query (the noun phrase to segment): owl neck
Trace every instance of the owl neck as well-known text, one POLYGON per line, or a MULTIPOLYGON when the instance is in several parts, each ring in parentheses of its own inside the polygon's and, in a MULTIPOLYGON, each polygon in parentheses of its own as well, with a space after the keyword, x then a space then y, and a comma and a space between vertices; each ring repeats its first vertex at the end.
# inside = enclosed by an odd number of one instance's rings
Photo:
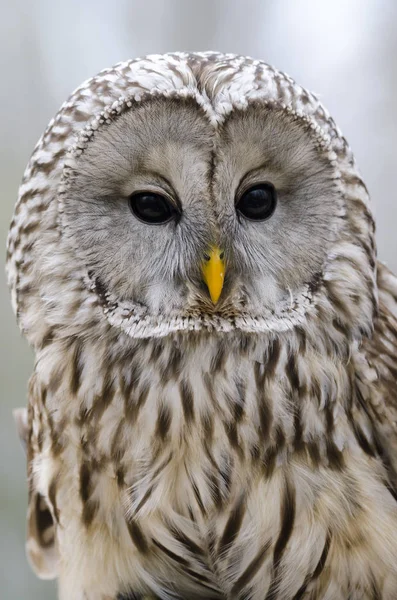
POLYGON ((278 337, 234 332, 227 334, 181 334, 158 339, 134 340, 119 336, 111 343, 104 337, 83 341, 76 337, 68 341, 67 357, 65 362, 65 341, 59 348, 56 341, 42 353, 38 362, 47 390, 47 405, 55 407, 64 427, 65 420, 73 420, 83 427, 106 430, 109 441, 118 436, 111 423, 123 421, 127 438, 133 434, 134 444, 139 440, 146 452, 155 453, 158 444, 164 442, 177 453, 186 445, 192 447, 200 439, 202 452, 211 445, 212 458, 217 462, 229 452, 240 460, 248 459, 269 470, 293 455, 301 455, 315 467, 321 464, 338 469, 343 463, 343 455, 360 442, 370 445, 370 440, 362 440, 368 424, 356 376, 359 345, 357 341, 349 342, 337 329, 334 337, 319 334, 311 335, 309 329, 297 328, 278 337))

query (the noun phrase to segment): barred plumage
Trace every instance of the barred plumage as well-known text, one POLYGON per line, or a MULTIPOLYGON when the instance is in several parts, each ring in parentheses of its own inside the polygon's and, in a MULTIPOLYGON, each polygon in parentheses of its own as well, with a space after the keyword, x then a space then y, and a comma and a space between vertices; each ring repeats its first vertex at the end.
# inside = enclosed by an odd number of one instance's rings
POLYGON ((19 324, 36 351, 37 361, 30 385, 27 423, 20 412, 17 419, 28 443, 29 521, 28 555, 40 576, 59 576, 60 600, 132 599, 146 596, 168 599, 393 599, 397 588, 397 463, 397 279, 377 261, 368 194, 347 143, 317 99, 286 76, 260 61, 229 55, 206 53, 156 56, 120 64, 88 81, 65 103, 40 140, 27 167, 9 236, 8 276, 19 324), (183 206, 179 225, 148 230, 144 224, 130 224, 125 198, 150 182, 183 206), (234 197, 247 176, 251 186, 258 173, 276 186, 279 196, 276 214, 265 223, 247 224, 235 218, 234 197), (221 299, 214 305, 200 279, 199 259, 212 242, 225 250, 226 274, 221 299))

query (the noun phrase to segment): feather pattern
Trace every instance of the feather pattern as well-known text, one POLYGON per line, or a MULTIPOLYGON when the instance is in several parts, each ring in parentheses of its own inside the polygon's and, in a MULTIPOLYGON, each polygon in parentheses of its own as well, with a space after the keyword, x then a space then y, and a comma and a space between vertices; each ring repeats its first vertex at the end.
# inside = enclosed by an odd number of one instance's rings
POLYGON ((36 367, 30 383, 27 434, 30 524, 28 545, 39 573, 58 575, 60 600, 136 599, 147 596, 164 599, 317 600, 393 600, 397 586, 397 446, 397 278, 376 260, 373 222, 366 188, 360 177, 349 146, 320 102, 288 77, 262 62, 230 55, 180 53, 121 63, 83 84, 61 108, 36 147, 23 179, 8 242, 8 277, 18 322, 36 352, 36 367), (282 113, 282 118, 307 132, 330 174, 330 185, 335 195, 330 240, 320 273, 290 293, 276 308, 250 312, 241 301, 222 305, 217 311, 192 303, 186 311, 160 315, 133 299, 119 298, 84 262, 67 227, 67 205, 87 152, 100 132, 140 104, 159 98, 193 103, 217 134, 233 111, 248 111, 257 106, 282 113))

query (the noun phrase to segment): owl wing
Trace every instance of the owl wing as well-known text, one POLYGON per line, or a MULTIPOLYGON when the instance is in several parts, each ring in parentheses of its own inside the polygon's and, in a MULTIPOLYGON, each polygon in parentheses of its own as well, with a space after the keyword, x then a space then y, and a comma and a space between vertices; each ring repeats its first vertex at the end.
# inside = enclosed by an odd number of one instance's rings
POLYGON ((31 429, 32 425, 28 416, 28 408, 19 408, 13 412, 18 434, 27 456, 28 464, 29 492, 27 515, 27 531, 26 552, 30 563, 37 576, 43 579, 52 579, 58 576, 58 553, 56 543, 56 527, 48 504, 46 500, 35 488, 31 473, 32 469, 31 466, 33 454, 31 429))
POLYGON ((379 263, 377 279, 379 295, 379 311, 374 323, 374 331, 373 336, 365 341, 362 348, 364 360, 357 366, 356 375, 356 395, 361 408, 366 414, 367 424, 372 432, 372 452, 381 457, 385 467, 392 493, 397 496, 397 277, 384 265, 379 263))
POLYGON ((374 383, 376 393, 374 396, 382 395, 385 407, 391 411, 390 416, 394 415, 394 421, 397 417, 397 278, 384 264, 379 264, 377 279, 379 294, 379 312, 374 323, 374 335, 364 343, 364 348, 369 365, 374 369, 376 376, 374 383))

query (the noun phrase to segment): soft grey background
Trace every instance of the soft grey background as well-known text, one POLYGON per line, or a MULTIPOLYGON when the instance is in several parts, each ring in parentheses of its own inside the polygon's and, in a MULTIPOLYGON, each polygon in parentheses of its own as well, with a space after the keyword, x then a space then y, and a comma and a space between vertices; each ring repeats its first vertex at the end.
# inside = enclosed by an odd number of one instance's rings
MULTIPOLYGON (((378 226, 379 256, 397 272, 396 146, 397 142, 397 2, 393 0, 144 0, 70 0, 63 2, 52 0, 1 0, 0 41, 1 80, 0 91, 0 181, 2 196, 0 211, 1 244, 3 249, 20 178, 31 151, 46 125, 70 92, 84 80, 103 68, 121 60, 145 54, 179 50, 217 50, 244 54, 263 59, 288 73, 304 86, 319 94, 355 150, 363 176, 371 192, 378 226)), ((2 341, 0 368, 1 395, 0 412, 0 596, 3 600, 56 599, 55 584, 37 581, 26 563, 24 549, 26 498, 25 465, 11 416, 11 409, 25 404, 27 382, 32 368, 33 358, 25 342, 20 338, 10 306, 4 277, 1 277, 0 301, 2 341)))

